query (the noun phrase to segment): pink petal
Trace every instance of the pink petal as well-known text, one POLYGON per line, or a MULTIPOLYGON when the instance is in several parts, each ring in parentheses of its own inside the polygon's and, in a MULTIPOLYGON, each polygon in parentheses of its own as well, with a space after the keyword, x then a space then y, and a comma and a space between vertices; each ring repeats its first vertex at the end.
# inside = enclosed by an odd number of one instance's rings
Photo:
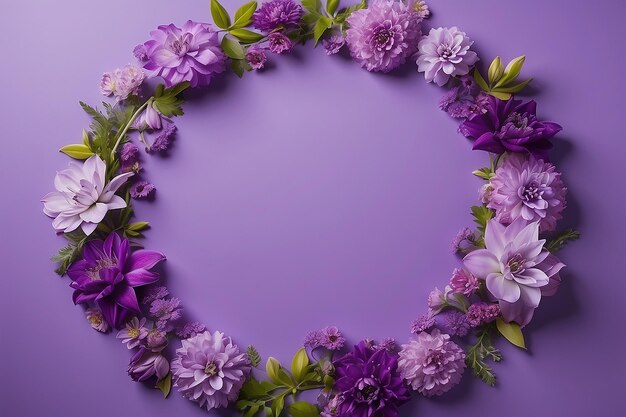
POLYGON ((486 278, 489 274, 500 271, 500 267, 499 262, 495 255, 488 250, 484 249, 480 249, 471 252, 462 260, 466 268, 474 275, 480 278, 486 278))

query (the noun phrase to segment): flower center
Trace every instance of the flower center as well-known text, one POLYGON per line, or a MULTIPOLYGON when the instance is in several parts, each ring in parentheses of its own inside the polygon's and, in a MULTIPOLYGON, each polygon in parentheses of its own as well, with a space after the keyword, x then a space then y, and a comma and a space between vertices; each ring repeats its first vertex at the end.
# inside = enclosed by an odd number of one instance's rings
POLYGON ((170 43, 170 48, 172 52, 173 52, 180 57, 184 55, 188 52, 189 48, 189 34, 186 34, 181 37, 174 39, 174 41, 170 43))
POLYGON ((375 381, 369 378, 362 378, 357 385, 357 391, 355 397, 356 400, 360 402, 371 402, 377 398, 380 390, 375 384, 375 381))
POLYGON ((541 198, 543 194, 543 192, 540 188, 539 184, 533 180, 532 182, 526 185, 522 193, 522 197, 526 202, 534 201, 541 198))
POLYGON ((132 338, 136 338, 139 337, 140 333, 139 329, 135 328, 132 328, 128 330, 128 337, 132 338))
POLYGON ((449 45, 444 43, 442 43, 442 44, 438 46, 437 51, 438 54, 442 59, 447 60, 452 56, 453 56, 453 52, 449 45))
POLYGON ((393 39, 393 32, 388 29, 381 29, 374 34, 374 43, 377 49, 381 50, 385 48, 392 43, 393 39))
POLYGON ((96 260, 96 264, 94 267, 86 269, 86 273, 90 280, 95 281, 101 279, 99 274, 100 270, 105 269, 112 268, 117 266, 117 260, 110 258, 104 258, 96 260))
POLYGON ((445 356, 443 352, 439 350, 429 350, 428 360, 428 364, 430 365, 434 365, 438 367, 441 366, 445 356))
POLYGON ((524 272, 524 267, 523 267, 526 261, 522 256, 520 253, 516 254, 508 260, 507 265, 507 266, 512 274, 518 274, 524 272))
POLYGON ((98 326, 102 324, 102 318, 98 316, 91 316, 89 319, 90 323, 93 325, 98 326))
POLYGON ((207 375, 210 377, 215 376, 217 373, 218 369, 215 363, 213 362, 209 362, 206 366, 204 371, 206 375, 207 375))

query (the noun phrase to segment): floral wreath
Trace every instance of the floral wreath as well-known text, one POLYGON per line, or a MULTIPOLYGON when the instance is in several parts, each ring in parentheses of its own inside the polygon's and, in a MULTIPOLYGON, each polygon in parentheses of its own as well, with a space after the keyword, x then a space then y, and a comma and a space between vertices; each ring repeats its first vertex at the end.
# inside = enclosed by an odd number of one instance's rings
POLYGON ((89 324, 100 333, 118 328, 117 336, 133 354, 127 372, 134 381, 151 381, 167 398, 173 385, 183 396, 209 410, 233 405, 246 417, 263 415, 303 417, 324 416, 393 417, 415 392, 428 397, 444 394, 459 382, 466 368, 490 386, 497 382, 488 362, 502 359, 492 340, 498 334, 519 348, 526 348, 521 329, 529 323, 543 296, 554 295, 560 283, 559 271, 565 266, 553 253, 580 236, 576 230, 554 231, 566 205, 566 187, 548 156, 552 137, 562 129, 558 124, 537 119, 535 101, 524 102, 512 98, 532 80, 518 81, 525 57, 514 58, 506 67, 495 57, 485 78, 474 67, 478 59, 469 37, 457 28, 433 28, 422 34, 422 23, 431 13, 423 1, 374 0, 339 9, 339 0, 303 0, 301 5, 292 0, 269 0, 258 7, 256 0, 242 5, 232 17, 217 0, 210 0, 214 25, 189 21, 181 27, 170 24, 151 32, 151 39, 132 50, 141 65, 129 65, 104 74, 99 85, 103 95, 114 97, 114 103, 104 102, 102 111, 80 102, 92 120, 90 131, 83 130, 82 143, 65 146, 60 151, 83 163, 72 162, 54 178, 55 191, 43 196, 44 213, 54 219, 51 225, 69 241, 53 259, 60 263, 56 273, 70 277, 74 303, 83 305, 89 324), (412 338, 400 346, 391 338, 378 342, 367 339, 347 350, 343 334, 333 326, 309 333, 287 369, 270 356, 262 374, 260 353, 251 345, 243 351, 221 332, 208 332, 203 324, 185 320, 179 298, 171 297, 154 268, 166 258, 162 253, 142 248, 138 241, 149 224, 143 221, 133 222, 132 199, 151 198, 156 187, 143 178, 138 141, 148 155, 167 152, 177 130, 172 118, 182 115, 182 91, 208 85, 212 77, 229 69, 241 78, 246 72, 262 70, 269 54, 288 54, 295 45, 312 39, 332 56, 346 47, 352 58, 368 71, 388 72, 412 59, 428 81, 448 89, 438 106, 460 122, 459 132, 473 142, 473 149, 489 152, 489 165, 472 173, 486 182, 480 189, 480 204, 470 208, 477 227, 462 229, 452 242, 453 252, 463 255, 462 267, 455 269, 445 290, 433 289, 428 298, 428 311, 411 323, 412 338), (295 400, 298 392, 319 390, 317 404, 295 400), (159 77, 163 80, 146 99, 147 79, 159 77), (164 348, 178 338, 181 342, 173 357, 167 358, 164 348))

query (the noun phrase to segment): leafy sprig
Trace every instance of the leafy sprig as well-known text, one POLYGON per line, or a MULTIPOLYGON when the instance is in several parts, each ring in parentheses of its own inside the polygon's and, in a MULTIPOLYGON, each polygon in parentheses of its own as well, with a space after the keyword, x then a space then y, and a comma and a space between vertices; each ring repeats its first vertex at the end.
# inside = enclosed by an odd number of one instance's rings
POLYGON ((487 93, 502 100, 506 100, 510 98, 512 94, 517 93, 525 88, 532 80, 531 78, 518 83, 514 83, 520 74, 526 57, 522 55, 509 62, 505 68, 502 64, 500 57, 496 57, 490 65, 486 81, 479 71, 475 68, 473 73, 474 79, 480 88, 487 93))
POLYGON ((562 249, 568 243, 579 239, 581 235, 579 231, 572 229, 567 229, 560 233, 548 242, 545 247, 549 252, 553 253, 558 251, 562 249))
POLYGON ((466 364, 472 371, 475 376, 479 377, 482 381, 491 386, 494 386, 496 382, 496 377, 491 367, 486 362, 486 360, 490 360, 494 362, 500 362, 502 358, 500 351, 493 346, 490 332, 491 332, 491 325, 484 325, 480 331, 475 344, 469 347, 467 353, 465 360, 466 364))

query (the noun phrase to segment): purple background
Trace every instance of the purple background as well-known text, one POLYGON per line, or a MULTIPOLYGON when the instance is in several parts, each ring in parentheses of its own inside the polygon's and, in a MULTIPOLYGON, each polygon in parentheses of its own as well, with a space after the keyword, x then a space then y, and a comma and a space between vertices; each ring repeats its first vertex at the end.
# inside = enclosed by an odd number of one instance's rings
MULTIPOLYGON (((229 74, 189 102, 171 158, 147 158, 145 174, 158 186, 157 204, 137 204, 138 218, 154 223, 146 244, 167 254, 167 282, 174 294, 183 298, 189 315, 231 335, 243 346, 253 342, 263 355, 288 360, 308 330, 335 323, 354 341, 361 337, 407 339, 410 320, 423 312, 430 288, 444 285, 458 261, 448 250, 449 241, 458 229, 471 223, 467 208, 476 202, 479 181, 469 173, 485 163, 486 154, 474 151, 456 131, 456 123, 435 107, 442 90, 426 84, 412 65, 389 77, 367 73, 343 57, 326 58, 323 50, 304 47, 291 56, 274 58, 271 71, 248 75, 240 82, 229 74)), ((432 1, 433 25, 457 25, 471 35, 485 62, 499 53, 506 61, 524 52, 528 58, 524 73, 535 76, 532 91, 539 102, 539 116, 560 122, 565 129, 556 142, 555 158, 570 188, 570 207, 562 226, 578 226, 585 237, 560 254, 568 266, 561 292, 544 301, 527 333, 528 353, 500 343, 506 359, 495 367, 500 384, 493 390, 470 376, 448 396, 431 400, 420 398, 404 408, 402 416, 566 415, 573 416, 617 416, 625 385, 623 313, 625 281, 617 259, 624 256, 624 160, 626 148, 622 131, 624 104, 622 23, 626 2, 524 1, 432 1)), ((67 280, 56 277, 49 258, 63 243, 41 211, 40 197, 52 189, 53 174, 69 161, 56 151, 65 144, 78 142, 87 120, 76 101, 100 102, 97 86, 101 72, 132 61, 131 50, 158 24, 210 19, 208 0, 160 1, 36 1, 3 3, 2 126, 1 258, 2 263, 0 415, 8 416, 162 416, 207 414, 175 393, 165 402, 159 392, 130 381, 125 372, 129 354, 114 337, 97 334, 89 328, 80 308, 72 305, 67 280)), ((224 1, 232 13, 237 1, 224 1)))

